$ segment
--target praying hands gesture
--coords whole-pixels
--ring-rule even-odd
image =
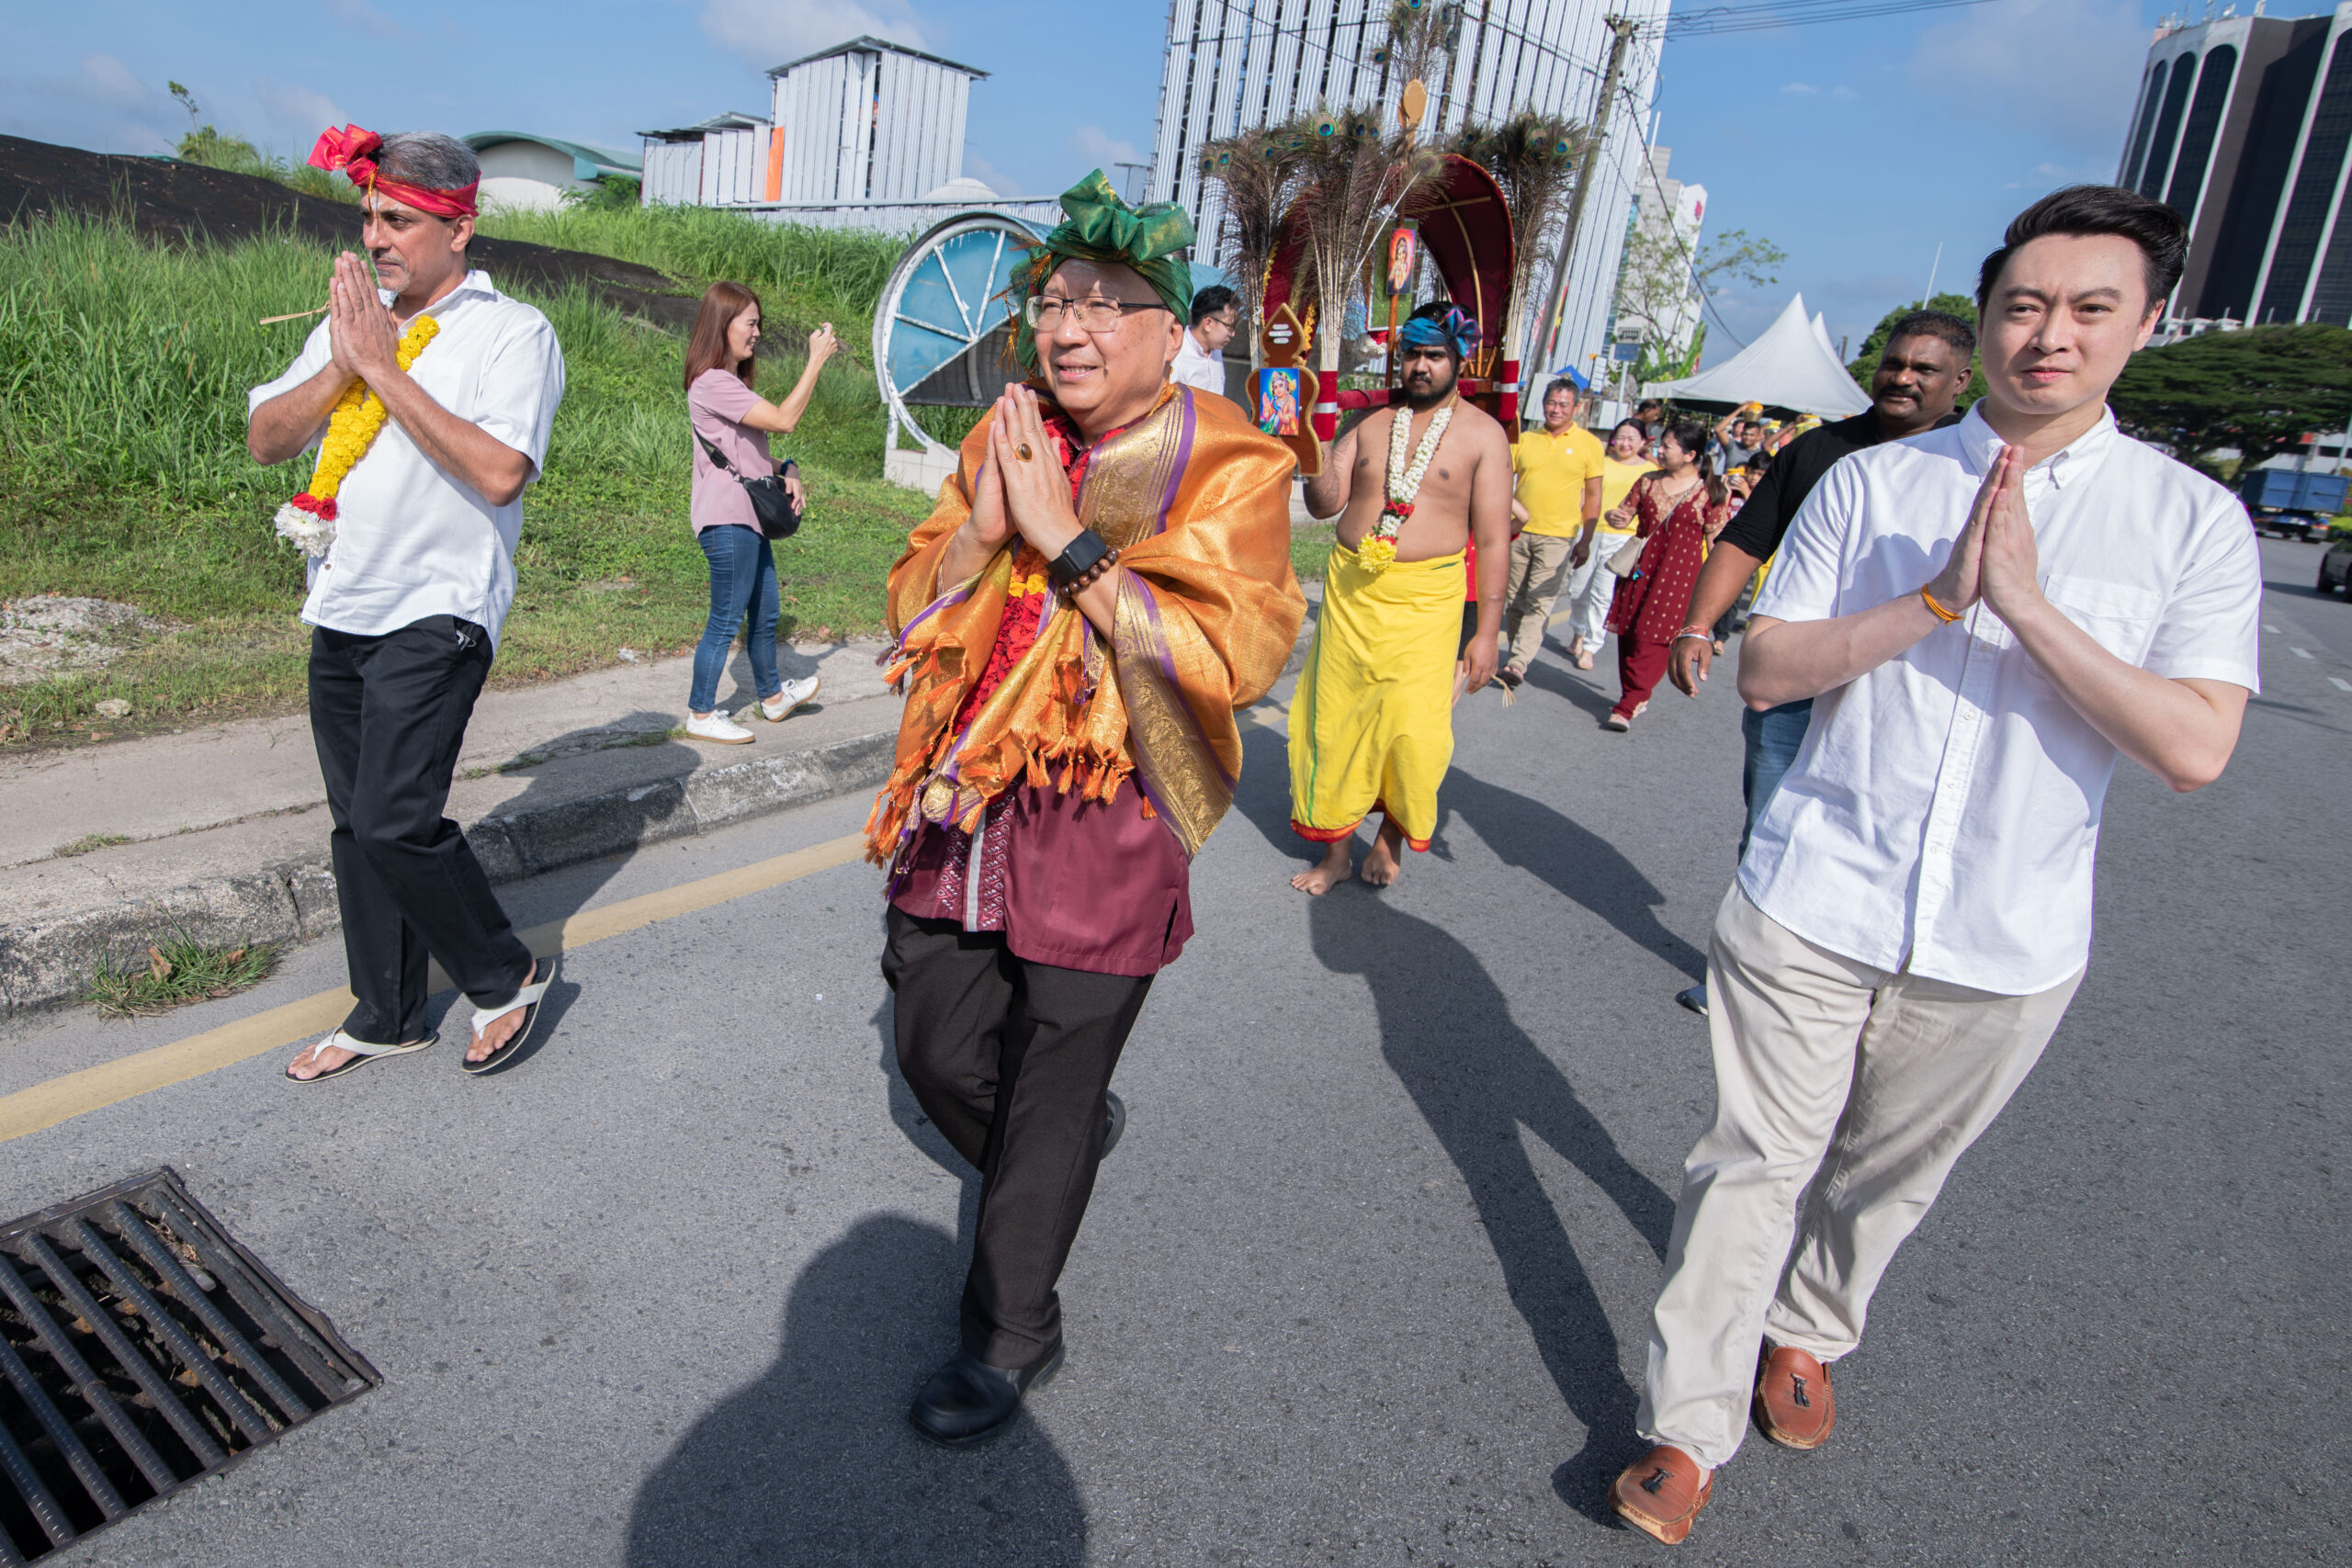
[[[986,457],[976,477],[972,512],[942,556],[938,581],[944,588],[978,573],[1015,532],[1050,563],[1084,531],[1076,515],[1068,477],[1044,428],[1037,394],[1027,386],[1008,386],[990,411]],[[1116,611],[1116,573],[1106,574],[1076,596],[1077,604],[1097,628],[1108,634]]]
[[[330,283],[328,319],[334,365],[349,378],[364,380],[375,388],[397,372],[399,329],[390,310],[382,305],[367,268],[356,254],[346,252],[336,255]]]

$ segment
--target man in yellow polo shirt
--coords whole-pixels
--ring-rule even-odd
[[[1544,429],[1523,433],[1513,448],[1512,463],[1516,485],[1511,514],[1521,530],[1513,540],[1506,595],[1505,633],[1509,651],[1498,677],[1508,688],[1519,687],[1541,645],[1548,616],[1566,578],[1577,545],[1601,513],[1603,449],[1598,438],[1577,423],[1582,398],[1575,381],[1563,376],[1550,381],[1544,398]]]

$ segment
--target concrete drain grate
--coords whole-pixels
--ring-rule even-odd
[[[229,1464],[292,1427],[381,1382],[379,1373],[345,1344],[326,1318],[297,1299],[187,1193],[175,1172],[164,1169],[0,1225],[0,1565],[32,1561]]]

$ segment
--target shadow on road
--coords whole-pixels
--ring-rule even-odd
[[[1441,790],[1441,801],[1505,864],[1522,868],[1612,926],[1627,939],[1697,980],[1704,977],[1705,954],[1662,925],[1657,915],[1666,897],[1614,845],[1547,806],[1457,770],[1449,773]],[[1678,823],[1671,831],[1688,830]]]
[[[1635,1456],[1634,1394],[1623,1371],[1618,1340],[1562,1221],[1530,1162],[1520,1137],[1523,1126],[1585,1174],[1613,1201],[1650,1247],[1663,1258],[1673,1216],[1673,1200],[1624,1158],[1606,1127],[1585,1107],[1563,1074],[1513,1019],[1507,999],[1467,948],[1442,928],[1408,915],[1351,882],[1308,904],[1314,950],[1329,970],[1365,976],[1379,1011],[1382,1053],[1463,1177],[1495,1250],[1510,1292],[1566,1403],[1589,1433],[1586,1447],[1555,1476],[1564,1500],[1599,1520],[1607,1480]]]
[[[916,1435],[902,1418],[907,1401],[941,1357],[940,1324],[950,1320],[962,1273],[959,1247],[940,1229],[899,1215],[868,1216],[813,1259],[790,1291],[779,1355],[766,1373],[699,1419],[639,1493],[630,1519],[627,1562],[635,1568],[751,1564],[831,1564],[910,1568],[917,1564],[999,1563],[1075,1568],[1086,1556],[1087,1521],[1077,1486],[1054,1442],[1024,1414],[993,1441],[970,1451],[940,1450]]]

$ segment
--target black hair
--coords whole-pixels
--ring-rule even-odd
[[[1195,294],[1192,302],[1189,325],[1195,326],[1222,310],[1238,303],[1238,294],[1232,288],[1223,285],[1211,285]]]
[[[1572,396],[1580,400],[1583,395],[1582,389],[1569,378],[1562,376],[1553,378],[1544,388],[1543,398],[1547,402],[1553,394],[1565,390]]]
[[[1973,357],[1976,344],[1975,330],[1964,320],[1947,312],[1923,310],[1908,312],[1895,321],[1886,340],[1887,348],[1904,338],[1926,336],[1937,338],[1954,349],[1964,370]]]
[[[1710,431],[1702,421],[1684,414],[1669,422],[1661,434],[1661,441],[1669,438],[1692,457],[1711,505],[1721,505],[1728,496],[1728,490],[1724,479],[1714,472],[1708,454]]]
[[[2062,188],[2038,200],[2011,220],[2005,233],[2003,246],[1986,256],[1980,269],[1977,301],[1980,318],[1988,312],[1991,293],[2005,265],[2019,247],[2035,239],[2052,235],[2073,236],[2116,235],[2132,240],[2142,251],[2147,310],[2157,308],[2170,294],[2184,272],[2189,240],[2187,225],[2172,206],[2117,186],[2084,185]]]
[[[1649,436],[1645,426],[1637,420],[1629,417],[1622,420],[1612,426],[1610,434],[1611,441],[1618,431],[1630,426],[1634,430],[1645,445],[1648,442]]]

